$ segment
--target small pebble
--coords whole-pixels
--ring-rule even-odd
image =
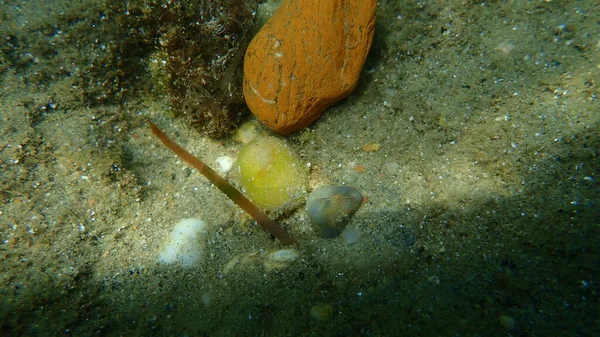
[[[310,317],[319,321],[329,321],[333,318],[334,314],[334,310],[333,309],[330,305],[324,304],[320,304],[313,306],[310,311]]]
[[[278,269],[281,269],[285,267],[291,262],[297,260],[300,254],[297,250],[293,249],[281,249],[268,253],[263,263],[267,271]]]
[[[510,330],[514,329],[516,324],[514,318],[509,316],[508,316],[503,315],[499,316],[499,321],[500,323],[505,329]]]
[[[219,173],[223,174],[226,173],[232,168],[235,161],[232,157],[226,156],[220,156],[215,160],[218,165],[218,169]]]
[[[342,235],[344,242],[348,245],[354,244],[355,243],[360,239],[361,235],[360,231],[358,229],[354,228],[347,228],[343,230]]]

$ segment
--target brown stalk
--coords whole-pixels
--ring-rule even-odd
[[[299,243],[274,221],[270,218],[260,209],[255,205],[238,190],[200,160],[178,145],[164,134],[157,126],[150,121],[147,121],[154,135],[158,137],[163,144],[183,160],[195,168],[234,202],[241,208],[256,220],[259,225],[266,231],[279,240],[281,244],[285,246],[294,244],[298,245]]]

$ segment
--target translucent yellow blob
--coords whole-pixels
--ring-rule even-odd
[[[237,163],[240,175],[240,181],[248,197],[260,207],[272,211],[283,211],[295,206],[306,190],[307,180],[306,168],[295,153],[279,139],[271,137],[260,137],[244,145],[238,156]]]
[[[240,143],[246,144],[253,140],[259,136],[261,132],[259,123],[254,120],[243,123],[234,133],[233,138],[234,140]]]

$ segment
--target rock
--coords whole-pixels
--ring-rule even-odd
[[[243,87],[246,103],[254,115],[267,126],[278,133],[287,134],[307,126],[319,118],[326,108],[345,97],[355,88],[373,38],[377,1],[373,0],[350,0],[304,1],[285,0],[280,7],[249,44],[244,58],[244,76]]]
[[[314,229],[319,233],[321,237],[327,239],[336,237],[340,234],[351,218],[356,212],[362,204],[362,195],[357,189],[347,186],[325,186],[317,189],[310,194],[306,204],[306,212]]]

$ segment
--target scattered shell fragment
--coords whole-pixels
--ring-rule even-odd
[[[354,168],[355,172],[359,173],[363,173],[366,172],[367,168],[363,165],[359,164],[355,164],[357,165],[354,165]]]
[[[257,265],[260,257],[258,252],[253,252],[251,253],[239,254],[235,256],[226,263],[222,270],[223,274],[228,274],[235,270],[243,269]]]
[[[232,168],[235,161],[232,157],[228,156],[223,156],[217,157],[215,161],[218,165],[218,172],[222,174],[226,173]]]
[[[323,186],[312,192],[309,197],[306,204],[306,212],[314,229],[318,232],[321,238],[334,238],[339,235],[362,204],[363,197],[357,189],[347,186]]]
[[[378,151],[381,147],[381,145],[379,143],[375,142],[371,142],[366,144],[362,146],[363,151],[368,152],[373,152]]]
[[[223,268],[223,274],[227,275],[233,272],[238,272],[246,270],[257,270],[254,268],[262,266],[267,271],[283,269],[295,261],[300,257],[300,252],[295,249],[281,249],[268,252],[255,252],[240,254],[237,255],[227,262]]]
[[[298,251],[294,249],[282,249],[273,251],[266,255],[265,259],[263,264],[267,271],[277,269],[281,269],[287,266],[291,262],[297,260],[300,255]]]

